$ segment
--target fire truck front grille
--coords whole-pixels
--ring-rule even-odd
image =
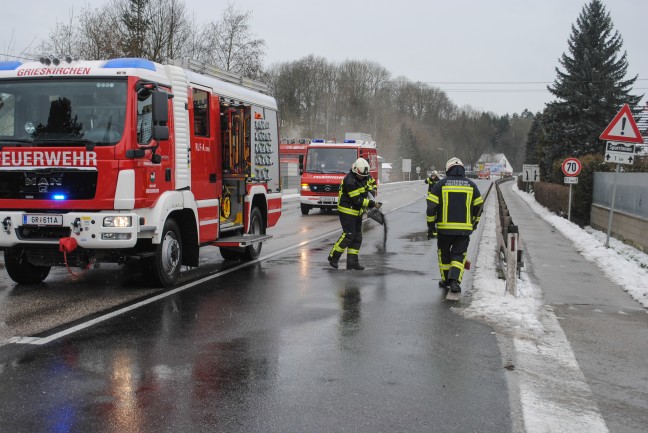
[[[338,193],[340,185],[338,184],[311,184],[309,189],[313,192],[322,193]]]
[[[37,170],[9,170],[0,172],[0,199],[24,199],[47,200],[57,199],[72,200],[93,199],[96,191],[98,172],[94,170],[56,169],[39,169]]]
[[[31,240],[29,241],[42,240],[48,241],[57,240],[64,237],[69,237],[71,233],[70,227],[26,227],[22,226],[16,230],[18,238],[22,240]]]

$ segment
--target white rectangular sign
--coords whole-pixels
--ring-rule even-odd
[[[606,150],[604,160],[606,163],[627,164],[632,165],[635,157],[634,153],[635,151],[635,145],[630,143],[608,141],[606,144]]]
[[[522,172],[522,181],[527,182],[535,182],[540,181],[539,170],[539,166],[532,164],[524,164]]]
[[[407,173],[411,172],[411,159],[403,159],[402,162],[402,171],[403,173]]]
[[[578,182],[578,177],[564,177],[564,183],[567,184],[577,184]]]

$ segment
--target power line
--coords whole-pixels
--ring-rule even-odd
[[[549,92],[548,89],[498,89],[476,88],[472,89],[466,88],[451,89],[447,88],[441,88],[444,92],[449,93],[455,92],[460,93],[538,93]],[[648,90],[648,88],[633,88],[632,91],[641,90]]]
[[[506,85],[539,84],[553,84],[555,81],[426,81],[420,83],[429,84],[464,85]],[[565,82],[574,83],[602,83],[613,82],[613,80],[568,80]],[[648,78],[637,78],[636,81],[648,81]]]

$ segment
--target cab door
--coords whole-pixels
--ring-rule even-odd
[[[219,154],[217,143],[218,131],[218,100],[211,94],[211,89],[195,87],[191,89],[189,98],[190,154],[191,188],[197,203],[199,227],[199,240],[201,244],[217,239],[219,222],[219,199],[222,188],[222,180],[218,168],[220,167]]]

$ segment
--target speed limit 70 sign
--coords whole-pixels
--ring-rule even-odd
[[[581,162],[575,158],[567,158],[562,164],[562,170],[565,176],[571,176],[569,177],[578,176],[582,168]]]

